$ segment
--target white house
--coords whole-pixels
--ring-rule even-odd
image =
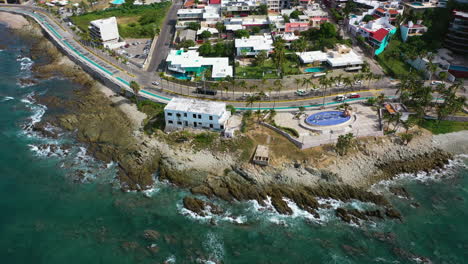
[[[212,79],[226,78],[228,76],[233,76],[233,68],[229,64],[229,57],[203,57],[199,55],[198,51],[194,50],[189,50],[185,52],[182,48],[181,50],[171,50],[166,60],[168,66],[168,70],[179,73],[181,73],[188,77],[199,75],[203,73],[207,67],[211,67]]]
[[[116,48],[120,46],[125,45],[125,42],[119,42],[119,38],[120,38],[118,30],[116,17],[110,17],[110,18],[95,20],[90,22],[89,30],[91,37],[100,40],[102,44],[106,47],[111,48]]]
[[[237,56],[240,56],[244,54],[248,56],[254,56],[261,52],[261,51],[265,51],[269,54],[273,49],[273,40],[270,34],[265,34],[263,35],[255,35],[248,38],[235,39],[235,44]]]
[[[320,51],[300,52],[296,53],[299,57],[302,63],[307,64],[318,62],[322,63],[326,62],[330,67],[335,68],[346,67],[347,70],[355,70],[360,69],[362,64],[364,63],[362,57],[354,52],[352,49],[347,47],[343,45],[339,45],[333,50],[329,50],[325,52]]]
[[[188,128],[218,130],[223,131],[226,127],[227,122],[231,114],[226,108],[226,104],[225,103],[182,98],[173,98],[166,106],[164,109],[165,115],[166,131],[170,131],[179,129]]]

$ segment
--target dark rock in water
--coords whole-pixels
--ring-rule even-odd
[[[394,195],[403,197],[407,199],[410,199],[410,195],[404,187],[399,187],[391,186],[393,187],[389,187],[389,191],[394,194]]]
[[[47,123],[40,122],[36,123],[31,127],[32,131],[36,132],[40,134],[44,137],[51,138],[55,139],[58,138],[58,133],[59,133],[56,128],[52,128],[50,124],[48,123]]]
[[[376,165],[382,172],[381,179],[390,179],[399,174],[404,173],[416,173],[420,171],[429,171],[435,169],[443,168],[453,156],[451,154],[441,150],[437,150],[432,152],[419,155],[408,159],[403,160],[399,160],[387,161]]]
[[[397,219],[398,219],[402,222],[403,221],[402,216],[399,212],[392,208],[386,208],[385,215],[390,218]]]
[[[121,244],[121,248],[125,251],[132,251],[138,248],[139,246],[140,245],[136,242],[124,242]]]
[[[278,195],[275,195],[271,197],[271,201],[273,206],[276,210],[278,213],[283,214],[290,215],[292,214],[292,210],[283,199],[283,197]]]
[[[364,255],[364,254],[363,250],[349,245],[342,245],[342,247],[346,252],[349,255],[354,255],[352,256],[360,255],[360,256]]]
[[[223,213],[222,209],[212,203],[206,202],[197,198],[185,196],[183,200],[183,204],[185,208],[201,216],[206,216],[207,212],[213,213],[218,215]]]
[[[18,81],[21,86],[25,86],[34,85],[38,83],[36,80],[32,79],[24,78],[20,78]]]
[[[337,208],[335,212],[336,216],[348,223],[355,222],[353,223],[360,224],[359,220],[363,220],[366,221],[371,219],[369,218],[374,218],[383,219],[382,211],[378,210],[368,210],[362,211],[355,209],[354,209]]]
[[[148,230],[144,230],[144,232],[143,237],[147,240],[152,240],[150,241],[158,240],[160,236],[159,232],[155,231],[156,230],[146,229]]]
[[[348,215],[347,210],[343,208],[337,208],[335,212],[336,216],[340,218],[343,221],[349,223],[351,223],[352,218],[350,217],[352,216]]]
[[[390,232],[376,232],[372,234],[372,236],[380,241],[384,242],[388,242],[393,243],[396,241],[396,235],[394,233]]]
[[[151,245],[146,247],[148,250],[152,255],[156,255],[159,251],[161,249],[157,246],[155,245]]]

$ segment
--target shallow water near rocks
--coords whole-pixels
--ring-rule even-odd
[[[414,176],[405,175],[394,181],[374,186],[375,190],[387,195],[404,216],[404,223],[391,220],[363,223],[360,227],[340,222],[331,210],[320,211],[321,219],[317,219],[295,207],[293,216],[280,216],[268,206],[262,207],[255,202],[229,203],[213,201],[225,209],[224,214],[219,216],[196,217],[182,209],[182,198],[189,193],[165,183],[158,183],[150,193],[122,193],[114,178],[116,174],[115,164],[104,164],[87,155],[85,147],[66,134],[57,139],[44,139],[23,127],[47,116],[47,108],[36,103],[31,95],[55,95],[66,96],[79,87],[65,80],[48,80],[24,87],[19,86],[18,79],[28,75],[29,68],[24,68],[17,56],[23,56],[21,49],[28,49],[28,42],[17,38],[0,25],[0,46],[7,47],[0,54],[0,208],[0,258],[2,263],[160,263],[167,261],[178,263],[303,263],[415,263],[417,257],[423,256],[437,263],[465,263],[468,258],[468,229],[466,222],[468,215],[468,161],[464,156],[441,176],[430,178],[435,174]],[[64,154],[48,156],[51,149],[37,149],[42,144],[73,145]],[[404,186],[412,196],[411,201],[388,193],[388,185]],[[142,234],[149,229],[159,232],[157,240],[146,240]],[[354,201],[345,205],[351,208],[366,208],[372,205]],[[328,203],[332,208],[344,205],[339,201],[320,199],[320,203]],[[77,181],[76,175],[81,172],[86,176]]]

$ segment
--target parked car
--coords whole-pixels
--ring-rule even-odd
[[[294,93],[299,96],[304,96],[308,94],[305,90],[298,90]]]
[[[431,81],[431,85],[435,85],[444,84],[444,82],[440,81]]]
[[[337,95],[335,99],[335,100],[339,102],[344,101],[348,98],[344,95]]]
[[[242,98],[247,98],[253,95],[250,93],[243,93]]]
[[[359,94],[355,93],[351,93],[349,96],[349,98],[360,98],[361,96]]]
[[[213,96],[217,94],[217,91],[215,90],[206,89],[202,88],[197,88],[196,91],[196,93],[200,94],[211,95]]]
[[[159,82],[155,81],[154,80],[151,84],[155,86],[159,86],[161,84]]]

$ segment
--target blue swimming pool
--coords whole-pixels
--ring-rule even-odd
[[[458,71],[468,72],[468,67],[464,66],[452,65],[449,68],[449,70],[453,70]]]
[[[311,125],[318,126],[325,126],[336,125],[344,123],[351,119],[351,116],[344,116],[342,111],[323,111],[325,112],[321,112],[313,114],[306,118],[305,122]]]
[[[114,0],[110,3],[116,5],[124,4],[125,2],[125,0]]]
[[[311,67],[313,68],[308,68],[304,69],[304,72],[308,73],[312,73],[323,72],[325,69],[322,67]]]

